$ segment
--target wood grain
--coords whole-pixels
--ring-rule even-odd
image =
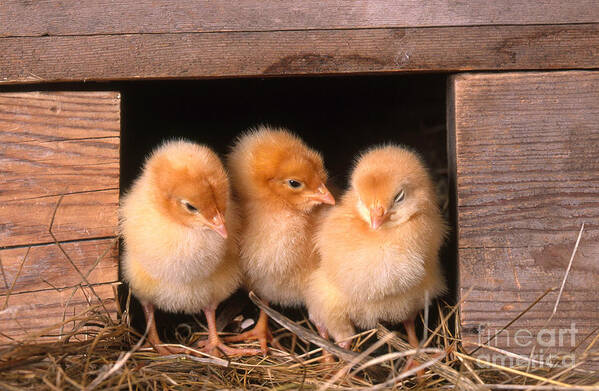
[[[114,189],[118,187],[118,164],[119,160],[120,102],[118,93],[94,92],[89,93],[65,92],[34,92],[30,93],[0,93],[0,172],[3,177],[3,185],[0,191],[0,202],[10,200],[18,200],[78,192],[106,189]]]
[[[375,73],[406,71],[454,71],[477,70],[599,68],[599,23],[553,26],[496,26],[428,28],[398,28],[298,31],[152,34],[0,38],[0,83],[25,83],[51,81],[107,80],[147,78],[198,78],[244,76]]]
[[[30,92],[30,93],[0,93],[0,166],[3,182],[0,194],[0,343],[26,338],[27,334],[39,332],[43,328],[62,321],[65,310],[67,318],[98,302],[94,291],[113,315],[115,310],[112,287],[105,284],[115,282],[118,277],[117,216],[119,186],[120,94],[115,92]],[[59,328],[37,336],[36,340],[55,339]],[[49,231],[51,224],[53,233],[66,255],[61,250]],[[70,299],[75,286],[83,287]],[[74,326],[71,322],[65,331]]]
[[[460,213],[460,245],[466,247],[492,247],[502,243],[509,247],[542,246],[559,242],[566,236],[576,235],[582,222],[586,220],[588,238],[596,237],[599,220],[599,79],[599,72],[573,72],[548,74],[510,74],[494,76],[466,76],[456,79],[456,127],[457,136],[458,206]]]
[[[103,189],[114,189],[118,187],[119,137],[98,138],[61,141],[55,141],[3,142],[0,146],[0,160],[2,164],[1,172],[4,178],[4,184],[0,192],[0,201],[19,200]],[[81,131],[82,137],[86,132]]]
[[[118,281],[118,246],[117,239],[105,239],[62,243],[61,245],[68,257],[64,255],[56,244],[45,245],[28,248],[23,247],[0,250],[0,304],[3,296],[50,289],[62,289],[88,283],[98,284]],[[85,278],[81,277],[77,269],[82,273]]]
[[[65,91],[63,92],[30,92],[0,93],[0,139],[5,143],[29,142],[34,141],[39,143],[43,142],[98,138],[119,137],[120,127],[120,94],[115,92],[87,92]]]
[[[18,36],[118,34],[194,32],[259,31],[397,27],[424,27],[492,25],[561,24],[599,22],[599,8],[594,0],[561,1],[557,0],[521,1],[502,0],[492,1],[469,1],[433,0],[425,2],[414,0],[393,1],[389,0],[348,1],[344,0],[323,1],[311,0],[296,1],[292,0],[273,1],[247,0],[234,1],[216,0],[190,1],[145,0],[135,1],[86,0],[73,2],[5,0],[0,7],[0,36],[12,37]]]
[[[579,354],[585,349],[590,340],[582,343],[585,338],[594,336],[599,319],[598,302],[594,287],[599,276],[599,266],[596,261],[599,256],[599,244],[595,241],[585,241],[578,250],[555,316],[549,322],[573,247],[573,243],[545,248],[506,248],[460,249],[461,276],[462,292],[475,285],[462,307],[462,336],[464,340],[483,343],[514,319],[549,288],[555,288],[521,318],[500,334],[491,345],[499,347],[519,354],[528,355],[532,347],[516,343],[513,338],[516,333],[525,334],[528,330],[536,337],[543,329],[551,331],[569,329],[573,324],[576,330],[573,343],[569,340],[548,349],[544,348],[545,352],[568,352],[572,350]],[[574,349],[581,343],[581,347]]]
[[[61,195],[65,195],[56,213],[53,231],[59,241],[115,236],[117,220],[119,172],[120,93],[114,92],[30,92],[26,93],[0,93],[0,172],[3,178],[3,185],[0,191],[0,247],[30,245],[54,242],[48,231],[52,217]]]
[[[108,237],[116,235],[118,200],[118,189],[103,191],[69,194],[63,198],[57,210],[52,231],[58,241],[68,241]],[[54,196],[17,201],[0,202],[0,248],[52,243],[53,239],[48,231],[53,214],[60,197]]]
[[[550,333],[575,327],[575,338],[548,346],[536,346],[547,353],[573,350],[579,355],[590,341],[577,345],[594,332],[599,321],[599,301],[595,288],[599,275],[597,260],[599,256],[599,82],[599,72],[572,71],[568,72],[539,73],[469,74],[454,76],[450,81],[448,124],[453,135],[457,186],[458,239],[461,295],[473,289],[462,305],[462,337],[467,341],[484,342],[514,319],[549,288],[554,289],[529,311],[499,335],[492,345],[526,355],[530,353],[534,343],[526,344],[526,337],[518,343],[514,339],[515,333],[528,334],[550,338]],[[574,245],[583,221],[585,229],[556,313],[549,322]],[[599,361],[591,365],[599,368]]]
[[[11,343],[15,341],[32,340],[39,342],[48,341],[56,341],[60,334],[60,324],[80,314],[84,318],[89,316],[89,307],[99,305],[99,301],[88,286],[76,290],[73,295],[74,288],[62,290],[51,290],[11,295],[6,306],[4,299],[0,297],[0,335],[0,345]],[[117,308],[112,284],[103,284],[92,287],[98,296],[102,299],[104,307],[98,307],[97,311],[116,319]],[[64,324],[63,334],[69,333],[81,320],[68,322]],[[78,338],[85,338],[84,334]]]

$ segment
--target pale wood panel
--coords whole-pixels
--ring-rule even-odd
[[[116,92],[86,92],[67,91],[63,92],[52,92],[0,93],[0,139],[5,143],[29,142],[34,141],[39,142],[87,138],[118,137],[120,130],[120,94]]]
[[[118,281],[118,243],[116,238],[62,243],[61,245],[68,257],[64,255],[56,244],[0,250],[0,304],[2,300],[2,296],[35,291],[47,290],[48,288],[61,289],[87,283],[96,284]],[[76,271],[75,266],[82,273],[84,278]]]
[[[19,83],[74,80],[104,80],[150,78],[192,78],[242,76],[360,73],[407,71],[430,71],[584,68],[599,68],[599,24],[554,26],[506,26],[427,28],[393,28],[379,29],[254,32],[113,35],[107,36],[83,36],[0,38],[0,83]]]
[[[559,351],[570,350],[595,330],[599,320],[599,300],[595,288],[599,273],[597,262],[599,252],[599,125],[599,72],[572,71],[547,73],[466,74],[453,77],[450,81],[448,124],[455,155],[454,161],[457,180],[458,239],[461,295],[472,289],[461,308],[463,338],[467,341],[484,341],[505,326],[551,287],[555,289],[503,333],[493,345],[527,355],[534,345],[522,346],[514,343],[513,336],[519,329],[523,335],[530,332],[534,338],[546,330],[558,332],[575,324],[576,333],[574,346],[555,346]],[[548,323],[579,231],[584,221],[585,230],[557,311],[552,320]],[[575,352],[579,353],[586,347],[585,343]],[[557,350],[544,347],[545,353]]]
[[[56,209],[60,196],[46,197],[15,201],[0,202],[0,247],[33,245],[53,242],[53,239],[48,231],[54,211],[57,210],[52,231],[58,241],[89,239],[112,236],[116,235],[118,220],[118,189],[103,191],[71,194],[64,196],[57,209]]]
[[[89,307],[99,305],[98,296],[102,299],[103,307],[99,306],[98,311],[116,319],[117,309],[112,283],[92,286],[97,295],[96,297],[89,287],[78,288],[73,296],[73,288],[61,290],[50,290],[12,295],[8,299],[8,303],[5,302],[5,297],[0,297],[0,345],[26,339],[40,342],[47,341],[56,341],[59,337],[61,328],[59,324],[78,315],[82,315],[82,319],[89,315]],[[78,322],[73,320],[64,325],[63,334],[69,333]]]
[[[309,0],[298,1],[292,0],[275,1],[243,0],[238,1],[218,0],[190,1],[147,0],[133,1],[87,0],[70,2],[5,0],[0,7],[0,36],[80,35],[109,34],[238,31],[259,31],[358,28],[455,26],[488,25],[554,24],[599,22],[599,7],[594,0],[563,1],[559,0],[515,1],[511,0],[479,1],[434,0],[425,2],[414,0],[393,1],[389,0],[350,1],[344,0],[325,1]]]

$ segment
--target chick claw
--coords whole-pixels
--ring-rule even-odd
[[[216,357],[227,356],[238,356],[253,355],[257,355],[261,353],[261,351],[257,349],[243,348],[235,348],[228,346],[219,338],[214,341],[200,341],[203,346],[201,351]]]
[[[254,327],[250,330],[235,336],[226,337],[223,341],[230,342],[235,342],[251,340],[255,339],[259,341],[262,354],[267,356],[268,350],[268,345],[269,343],[277,349],[282,349],[282,347],[274,338],[268,326],[268,315],[263,311],[261,310],[258,321]]]
[[[199,341],[196,346],[201,347],[202,352],[210,354],[214,356],[219,357],[223,354],[227,356],[254,355],[260,354],[260,350],[255,349],[233,348],[226,345],[224,343],[219,336],[217,331],[215,317],[215,305],[204,309],[207,322],[209,335],[207,340]]]
[[[177,354],[189,354],[199,356],[199,355],[192,350],[184,347],[175,346],[155,345],[153,346],[156,352],[161,356],[165,356]]]
[[[268,351],[268,344],[270,343],[274,345],[278,348],[281,346],[275,341],[273,336],[269,329],[267,328],[263,330],[257,326],[252,329],[241,334],[224,338],[224,341],[229,342],[236,342],[252,340],[258,340],[260,344],[260,351],[263,355],[267,355]]]
[[[328,364],[332,364],[336,362],[335,358],[334,357],[331,353],[324,349],[323,348],[322,353],[320,358],[323,363]],[[317,324],[316,326],[319,334],[323,339],[328,340],[329,340],[329,335],[327,329],[323,326],[325,325]]]
[[[406,372],[421,365],[421,362],[414,360],[411,356],[407,361],[404,367],[401,372]],[[417,380],[418,384],[422,384],[424,380],[425,372],[424,368],[417,371],[416,382]]]
[[[165,346],[158,335],[154,315],[154,306],[150,303],[146,302],[142,303],[147,325],[147,341],[144,345],[144,347],[153,347],[157,353],[162,356],[176,354],[193,354],[193,351],[179,346]]]
[[[413,316],[403,322],[404,327],[407,333],[409,342],[413,347],[418,348],[419,346],[419,341],[415,329],[415,317]],[[403,372],[410,370],[422,364],[410,357],[407,361],[404,367]],[[423,381],[423,378],[426,370],[422,369],[417,372],[417,381],[420,385]]]

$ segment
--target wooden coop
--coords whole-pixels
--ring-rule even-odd
[[[114,288],[118,280],[117,210],[120,188],[137,174],[145,150],[180,124],[164,121],[163,133],[150,131],[155,113],[185,101],[210,105],[219,115],[203,116],[204,125],[218,127],[219,121],[237,117],[235,112],[258,112],[266,106],[286,111],[275,102],[295,93],[332,107],[330,91],[338,91],[338,98],[352,96],[356,79],[361,95],[371,82],[392,87],[400,79],[396,93],[387,95],[375,90],[350,106],[332,108],[340,125],[331,134],[324,131],[309,135],[315,148],[342,149],[338,154],[350,155],[376,141],[385,141],[402,124],[401,117],[441,114],[448,135],[440,140],[442,158],[449,175],[449,212],[454,227],[448,251],[457,254],[456,299],[461,311],[461,336],[465,341],[485,343],[492,338],[495,346],[527,355],[536,336],[549,338],[556,329],[569,350],[583,349],[597,334],[599,307],[596,284],[599,275],[599,4],[595,0],[492,1],[312,1],[108,1],[46,2],[6,0],[0,4],[0,302],[0,344],[22,339],[27,333],[38,339],[56,338],[44,329],[75,315],[91,304],[115,312]],[[424,97],[435,82],[443,93],[437,100],[419,99],[420,109],[406,110],[412,95]],[[343,126],[352,128],[352,114],[361,110],[375,114],[361,115],[349,138],[343,142]],[[396,118],[376,137],[367,123],[380,124],[386,116]],[[583,223],[584,227],[554,315],[554,307]],[[205,141],[223,152],[225,147],[217,133],[206,133]],[[328,118],[311,105],[304,115],[317,122]],[[269,86],[261,96],[270,104],[258,105],[248,91],[259,91],[265,85]],[[245,122],[224,131],[230,141]],[[172,104],[171,97],[185,87],[187,92]],[[153,96],[152,104],[144,104],[146,96]]]

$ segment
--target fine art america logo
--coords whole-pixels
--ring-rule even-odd
[[[478,344],[490,346],[492,348],[476,356],[480,359],[490,363],[507,367],[521,366],[540,367],[569,367],[575,364],[575,356],[573,352],[576,347],[576,335],[579,331],[573,321],[569,328],[543,328],[535,334],[528,329],[496,330],[478,330]],[[529,354],[518,355],[509,352],[510,348],[521,352],[523,348],[527,348]],[[492,349],[497,347],[501,345],[501,349]]]

